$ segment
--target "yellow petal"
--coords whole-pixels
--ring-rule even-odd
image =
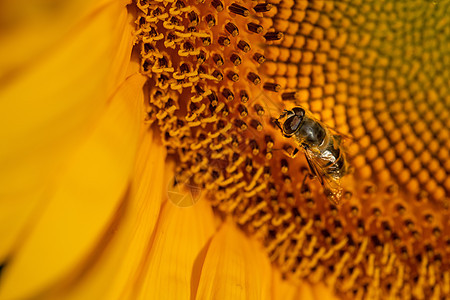
[[[119,259],[123,262],[118,266],[113,262],[111,272],[117,272],[117,275],[108,290],[107,299],[118,299],[123,297],[133,291],[136,280],[141,273],[149,251],[151,246],[152,236],[159,217],[162,203],[166,201],[167,185],[169,180],[168,176],[173,176],[173,165],[166,164],[166,147],[160,144],[159,135],[153,138],[149,131],[145,131],[146,136],[143,137],[144,141],[140,149],[134,174],[131,196],[130,211],[127,221],[131,230],[127,235],[130,239],[126,253]],[[123,227],[127,228],[127,223]]]
[[[118,2],[113,2],[85,18],[62,39],[54,44],[46,55],[40,55],[39,59],[20,68],[6,81],[1,81],[0,92],[0,139],[3,145],[0,149],[0,199],[0,235],[2,239],[0,246],[0,262],[9,254],[25,224],[36,211],[40,199],[45,198],[49,188],[48,183],[60,174],[60,169],[68,157],[79,144],[101,112],[111,91],[107,91],[106,87],[123,79],[124,73],[116,70],[114,64],[124,67],[124,61],[129,61],[131,49],[130,36],[130,26],[125,5]],[[111,71],[116,75],[113,79],[110,75]],[[70,15],[75,19],[79,17]]]
[[[14,1],[2,1],[2,6],[0,12],[0,43],[3,47],[0,47],[0,86],[2,81],[8,80],[17,75],[20,70],[34,63],[39,57],[47,54],[51,48],[55,46],[55,42],[64,37],[71,28],[92,10],[93,0],[62,1],[58,3],[50,3],[46,0],[18,0]]]
[[[273,289],[272,291],[273,299],[286,300],[292,300],[296,299],[307,300],[333,300],[338,299],[333,294],[330,288],[321,284],[312,284],[308,282],[304,279],[283,279],[279,270],[273,269],[272,273],[273,275]]]
[[[56,184],[56,190],[51,193],[41,216],[34,224],[28,235],[9,263],[5,268],[0,287],[0,299],[22,299],[36,294],[49,287],[50,284],[65,276],[80,263],[100,240],[119,206],[128,186],[137,146],[137,138],[141,122],[144,116],[142,110],[144,77],[136,74],[124,83],[112,100],[110,105],[90,135],[79,147],[74,156],[70,158],[64,171],[62,169]]]
[[[300,299],[304,300],[305,299],[301,298],[296,297],[298,287],[294,284],[287,280],[283,280],[280,272],[278,269],[274,268],[272,271],[272,298],[275,300],[289,300]]]
[[[297,299],[312,300],[328,300],[328,298],[318,298],[314,293],[314,287],[310,284],[306,282],[302,281],[298,284],[297,296],[296,297]]]
[[[314,295],[315,298],[313,299],[318,299],[323,300],[321,299],[328,300],[339,300],[339,297],[336,296],[331,288],[327,286],[322,283],[321,283],[313,286],[312,291]]]
[[[120,9],[120,14],[116,17],[116,21],[117,32],[113,47],[115,47],[113,53],[110,64],[110,68],[108,72],[108,80],[106,89],[108,96],[110,92],[114,92],[118,85],[123,82],[126,78],[135,73],[138,73],[140,69],[140,60],[137,53],[134,53],[134,58],[132,53],[135,37],[134,33],[135,29],[135,17],[130,10],[135,10],[135,6],[125,6],[126,2],[131,2],[131,0],[120,1],[114,0],[106,0],[114,2],[108,5],[117,5]]]
[[[130,296],[129,299],[190,299],[193,292],[193,282],[197,282],[199,272],[204,253],[202,251],[206,246],[215,229],[213,214],[211,208],[205,199],[201,199],[193,206],[186,208],[175,206],[172,202],[167,201],[160,216],[154,238],[149,255],[147,265],[143,276],[143,280],[136,296]]]
[[[197,293],[197,299],[270,299],[271,295],[271,276],[270,263],[265,252],[256,241],[251,240],[247,237],[229,221],[224,223],[221,229],[214,237],[207,251],[206,257],[203,266]]]
[[[167,169],[165,161],[166,155],[165,147],[158,143],[159,135],[153,138],[151,130],[143,130],[142,141],[138,151],[130,194],[124,215],[107,247],[101,254],[98,259],[89,271],[84,273],[79,282],[73,282],[66,284],[55,293],[55,299],[118,299],[131,290],[141,271],[141,265],[147,256],[151,239],[160,211],[162,201],[167,191],[167,178],[164,183],[163,176],[168,173],[172,174],[171,169]]]

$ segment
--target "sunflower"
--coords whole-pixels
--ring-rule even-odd
[[[450,155],[450,46],[450,1],[342,1],[298,0],[252,1],[212,0],[61,1],[39,0],[2,2],[0,13],[0,94],[2,130],[0,204],[0,299],[336,299],[446,299],[450,297],[449,245]],[[273,122],[283,111],[299,105],[338,137],[350,171],[339,182],[344,194],[339,204],[331,203],[319,178],[309,178],[310,169],[304,155],[291,156],[297,143],[285,138]]]

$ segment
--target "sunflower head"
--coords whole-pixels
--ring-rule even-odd
[[[0,111],[6,112],[2,118],[12,131],[2,138],[9,147],[0,156],[5,163],[2,195],[20,195],[25,213],[9,202],[3,212],[14,228],[4,231],[0,256],[5,262],[5,295],[18,295],[18,282],[27,282],[26,295],[39,294],[80,261],[99,261],[97,265],[80,268],[64,282],[65,286],[109,286],[111,291],[98,294],[135,298],[134,286],[143,287],[137,292],[146,295],[161,278],[171,278],[172,261],[186,260],[183,290],[188,297],[213,295],[207,282],[214,282],[220,291],[235,291],[246,278],[226,289],[214,272],[239,270],[242,265],[266,272],[269,264],[258,266],[249,254],[259,247],[251,241],[255,237],[274,269],[287,282],[324,283],[344,298],[441,299],[450,296],[449,248],[450,158],[449,102],[450,50],[449,1],[365,1],[279,0],[269,2],[218,0],[137,0],[125,6],[120,2],[104,2],[87,12],[84,5],[31,5],[0,12],[0,24],[11,25],[16,14],[20,21],[5,41],[8,49],[16,47],[17,56],[0,55],[5,60],[1,94],[18,101]],[[307,119],[324,130],[323,140],[312,151],[298,131]],[[346,170],[338,175],[327,165],[317,165],[310,161],[327,152]],[[36,217],[36,226],[25,227],[40,198],[50,199]],[[166,237],[194,246],[184,253],[176,247],[167,251]],[[238,253],[242,261],[222,265],[222,253]],[[126,263],[111,273],[123,252]],[[329,201],[333,190],[339,190],[339,201]],[[61,13],[55,18],[45,18],[52,9]],[[137,141],[143,141],[133,167]],[[169,267],[160,271],[160,254]],[[162,168],[170,180],[154,174]],[[48,182],[59,182],[58,188],[48,188]],[[18,80],[21,70],[26,70],[24,80]],[[226,278],[241,278],[237,271]],[[112,273],[120,284],[111,284]],[[153,190],[147,184],[164,185]],[[97,271],[104,262],[110,268]],[[33,275],[34,270],[42,270],[42,276]],[[264,275],[254,274],[260,284]],[[97,113],[106,110],[105,115],[97,119]],[[64,243],[66,235],[76,237]],[[74,39],[64,37],[69,30]],[[36,58],[48,50],[41,61]],[[98,271],[109,276],[94,276]],[[57,264],[47,263],[54,257]],[[20,159],[11,159],[18,152]]]

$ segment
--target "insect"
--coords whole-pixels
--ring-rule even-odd
[[[318,179],[324,188],[324,191],[329,200],[335,205],[339,204],[343,191],[340,183],[341,179],[348,171],[348,166],[341,143],[341,135],[332,133],[331,129],[313,117],[301,107],[295,107],[291,110],[285,110],[278,118],[274,120],[275,124],[281,129],[283,136],[289,138],[293,137],[303,150],[312,175]],[[299,152],[299,148],[295,148],[291,155],[293,157]]]

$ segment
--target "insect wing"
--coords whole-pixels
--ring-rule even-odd
[[[341,141],[342,139],[353,142],[355,141],[355,139],[352,135],[344,133],[341,132],[336,129],[331,127],[327,127],[327,128],[330,132],[335,138],[338,137]]]
[[[343,192],[343,190],[340,183],[340,178],[338,177],[325,177],[324,184],[324,189],[327,196],[329,200],[333,202],[333,204],[338,205],[342,196]]]
[[[324,190],[327,196],[334,204],[338,204],[342,194],[342,189],[340,183],[340,178],[339,174],[327,174],[327,171],[320,163],[321,158],[317,157],[312,150],[306,148],[304,152],[309,166],[313,175],[315,175],[324,188]]]
[[[323,175],[324,174],[321,167],[318,165],[317,160],[318,159],[314,153],[308,148],[305,148],[305,151],[304,151],[306,159],[310,169],[314,176],[316,176],[322,185],[324,184]]]

